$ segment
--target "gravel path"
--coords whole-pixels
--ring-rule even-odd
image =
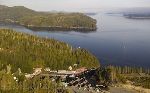
[[[110,87],[110,93],[139,93],[133,90],[129,90],[121,88]]]

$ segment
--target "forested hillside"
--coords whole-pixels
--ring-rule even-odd
[[[43,12],[39,12],[26,8],[22,6],[18,6],[10,7],[0,5],[0,21],[4,22],[15,23],[31,28],[50,28],[59,28],[71,30],[96,30],[96,20],[92,18],[81,13],[55,13]]]
[[[68,69],[69,66],[73,66],[74,64],[78,64],[78,67],[85,67],[89,68],[98,67],[99,65],[97,58],[87,51],[87,50],[79,48],[76,49],[71,47],[71,46],[63,42],[59,42],[59,41],[53,39],[49,39],[41,38],[34,36],[26,34],[20,33],[7,29],[1,29],[0,32],[0,69],[1,69],[7,65],[9,64],[12,66],[12,70],[15,71],[19,68],[24,72],[31,72],[34,67],[49,67],[56,70],[59,69]]]

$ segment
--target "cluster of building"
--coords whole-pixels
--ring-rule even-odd
[[[74,70],[72,70],[72,67],[69,67],[69,70],[50,70],[50,68],[44,68],[46,69],[38,68],[34,68],[34,72],[31,74],[26,74],[25,77],[31,79],[29,78],[33,78],[35,76],[45,77],[49,77],[53,79],[58,78],[60,78],[65,87],[69,86],[78,88],[80,88],[78,89],[83,88],[90,91],[92,90],[95,91],[95,90],[97,91],[101,91],[101,87],[102,88],[108,87],[104,85],[98,85],[98,81],[97,77],[98,78],[95,74],[96,73],[96,69],[87,69],[84,67]]]
[[[77,69],[73,71],[71,66],[70,68],[69,66],[69,70],[50,70],[50,68],[44,68],[46,69],[40,68],[33,68],[33,73],[31,74],[26,74],[25,77],[28,78],[33,78],[35,76],[39,75],[44,76],[45,74],[45,76],[49,75],[50,76],[54,76],[67,77],[67,76],[74,77],[79,75],[87,71],[88,70],[84,67],[83,67],[79,69]]]

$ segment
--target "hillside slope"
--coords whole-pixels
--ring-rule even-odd
[[[30,72],[33,68],[34,67],[49,67],[56,70],[59,69],[68,69],[69,66],[73,66],[74,64],[78,64],[78,66],[77,68],[81,67],[85,67],[89,68],[98,67],[99,65],[97,58],[87,51],[88,50],[78,48],[78,49],[73,48],[69,45],[63,42],[59,42],[59,41],[53,39],[49,39],[41,38],[34,36],[26,34],[20,33],[7,29],[0,29],[0,69],[6,65],[11,64],[14,72],[17,68],[21,68],[23,71],[24,72]]]

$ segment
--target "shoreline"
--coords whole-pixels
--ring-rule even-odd
[[[50,31],[74,31],[85,32],[89,32],[96,31],[96,28],[92,28],[82,27],[71,27],[67,28],[63,27],[56,27],[58,26],[52,27],[42,27],[38,26],[40,27],[36,26],[24,26],[25,27],[32,30],[37,31],[45,30]],[[24,25],[20,25],[22,26]]]
[[[93,32],[97,30],[97,27],[90,28],[88,27],[69,27],[55,26],[40,26],[26,25],[22,24],[18,22],[10,22],[0,21],[0,24],[8,25],[6,24],[17,25],[22,26],[28,29],[35,31],[40,31],[44,30],[51,31],[69,31],[84,32]]]
[[[0,20],[0,24],[4,24],[8,25],[6,24],[17,25],[22,26],[26,28],[30,29],[34,31],[46,30],[49,31],[69,31],[84,32],[92,32],[97,30],[97,27],[69,27],[55,26],[41,26],[27,25],[20,23],[17,21],[16,22],[14,21],[12,22]]]

